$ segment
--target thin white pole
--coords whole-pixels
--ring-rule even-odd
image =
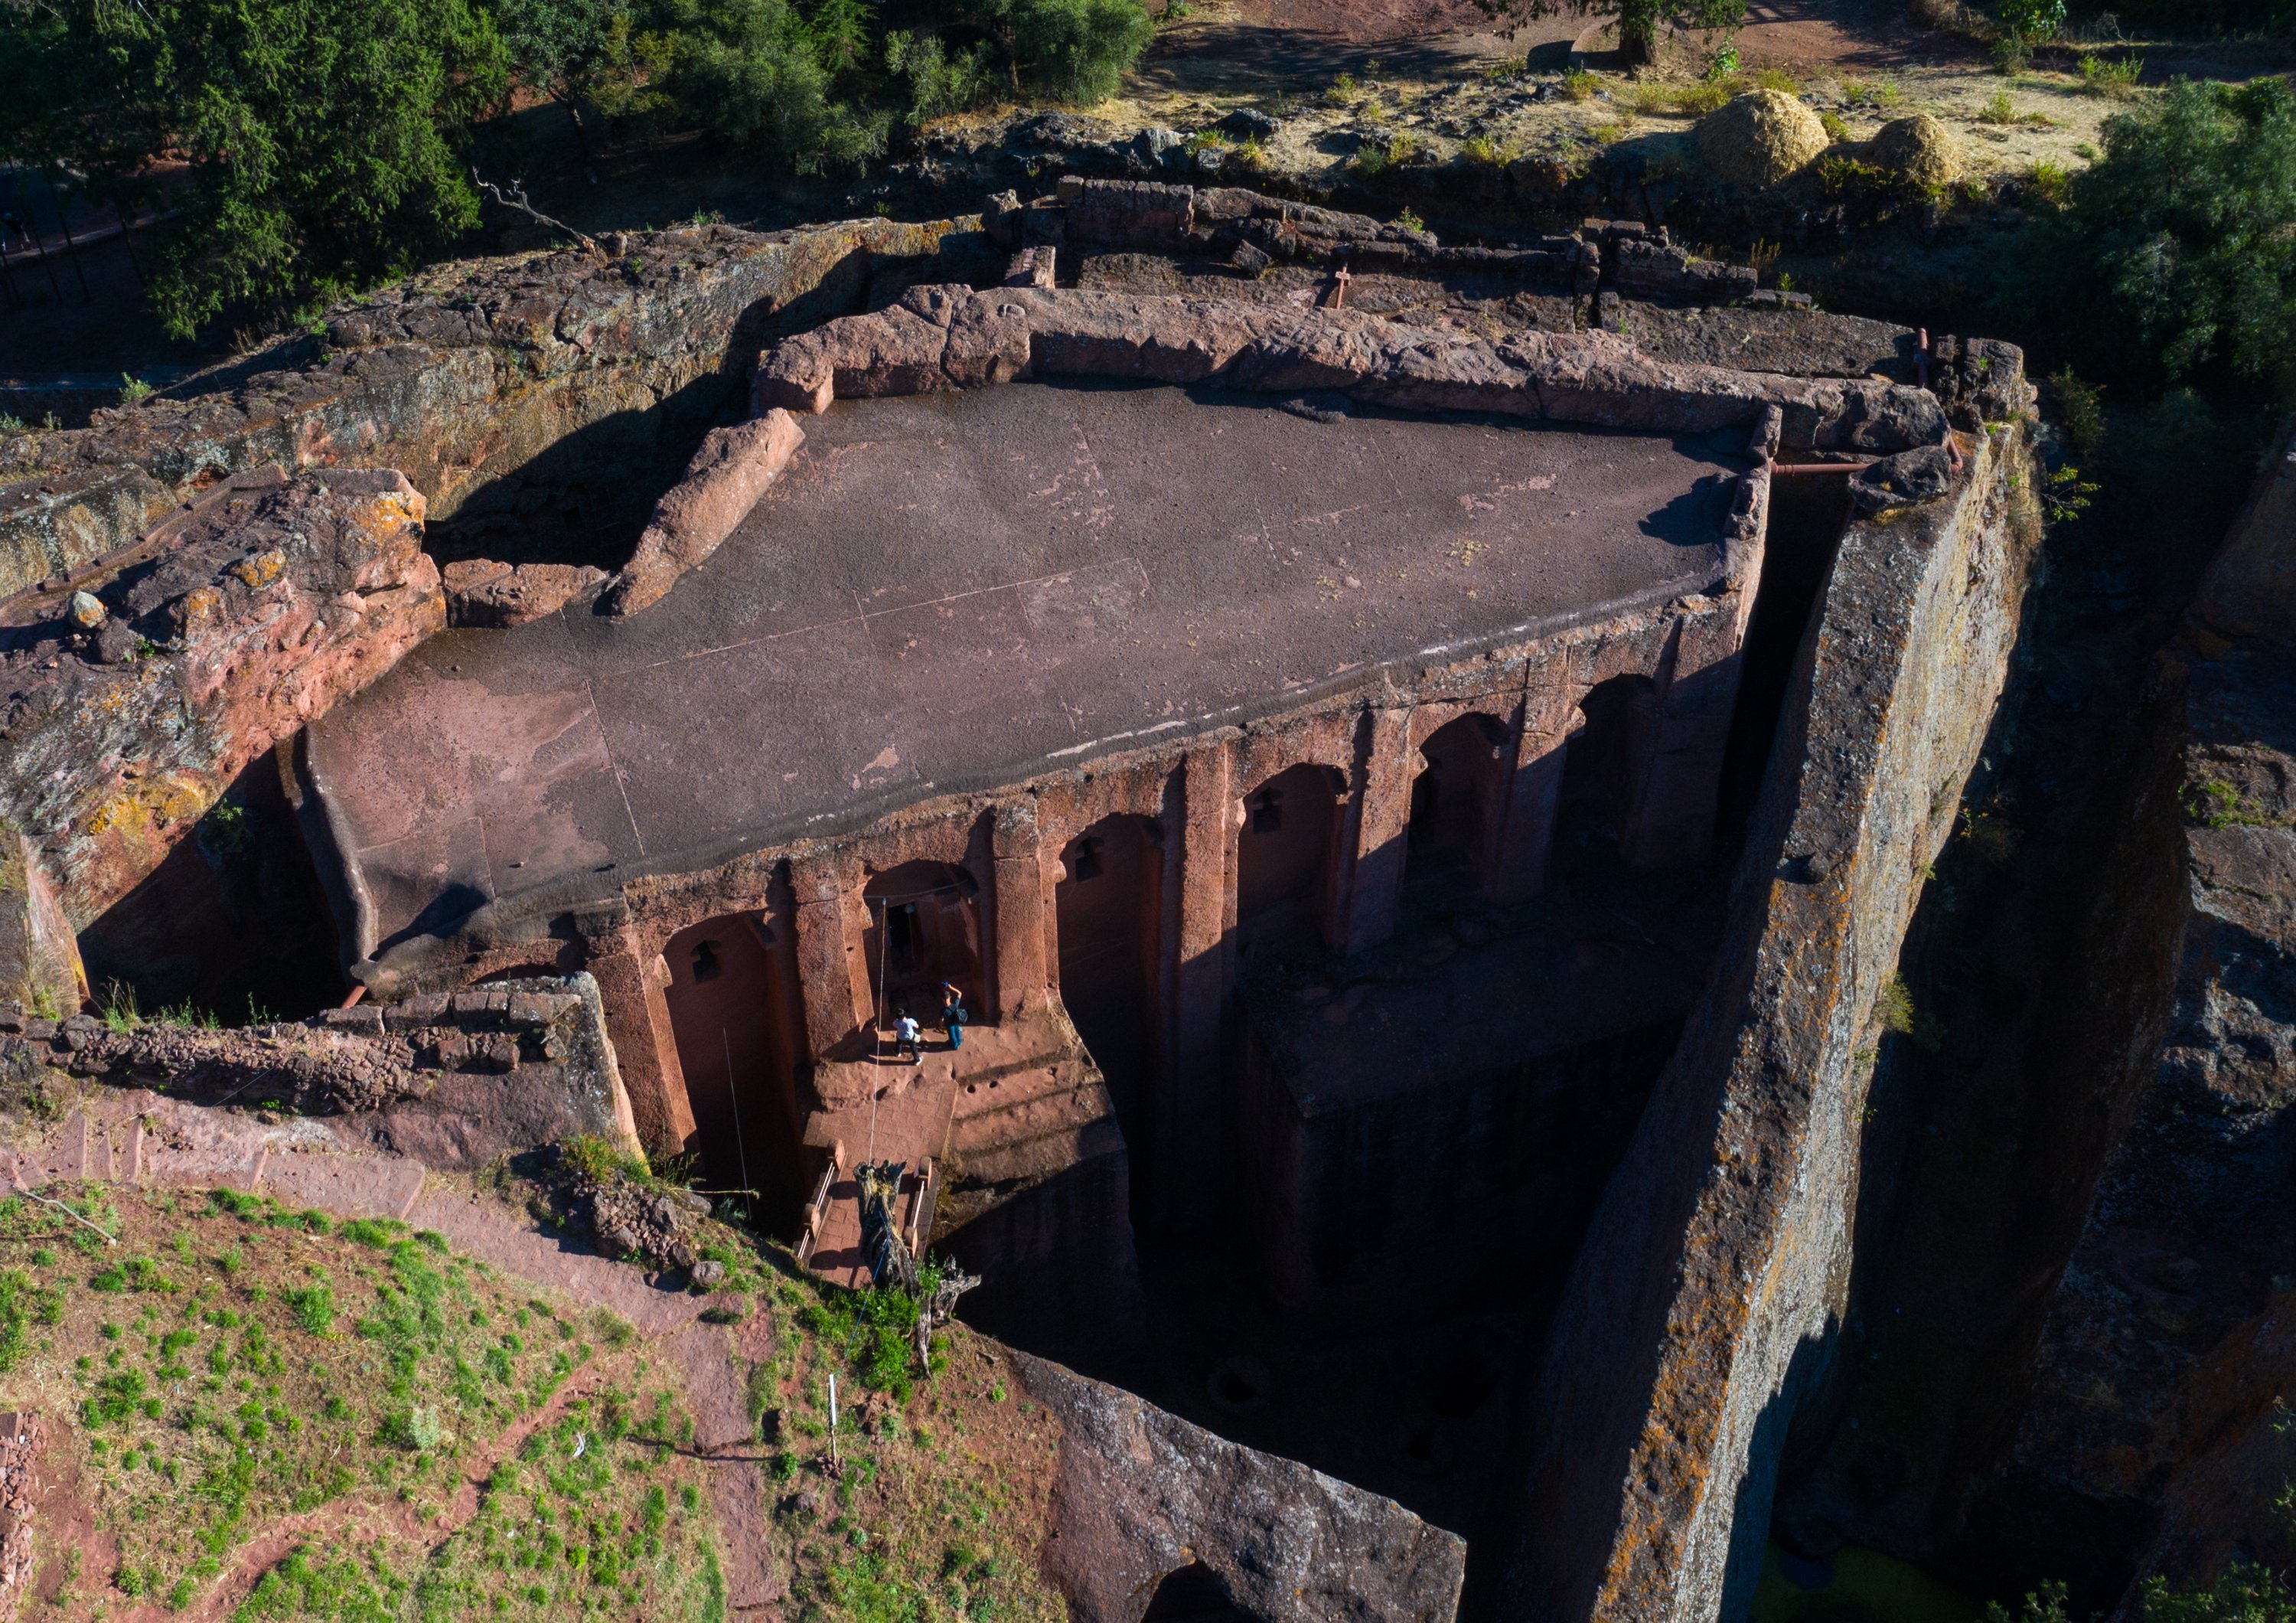
[[[727,1069],[728,1092],[736,1138],[738,1163],[751,1221],[754,1224],[754,1195],[747,1192],[753,1190],[746,1166],[746,1149],[742,1140],[738,1105],[738,1094],[730,1048],[730,1031],[721,1025],[721,1036]]]

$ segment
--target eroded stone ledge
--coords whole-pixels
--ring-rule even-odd
[[[1755,422],[1769,406],[1781,411],[1780,443],[1791,449],[1896,451],[1941,442],[1948,423],[1944,405],[1927,390],[1874,380],[1803,378],[1652,361],[1616,334],[1523,332],[1499,342],[1334,309],[1295,309],[1210,300],[1070,290],[916,286],[884,311],[839,318],[778,343],[760,356],[752,387],[752,409],[825,410],[831,400],[974,387],[1028,376],[1079,374],[1181,384],[1212,383],[1261,392],[1333,391],[1411,410],[1494,412],[1554,422],[1667,432],[1707,432]]]
[[[83,928],[151,870],[250,761],[390,669],[406,651],[445,625],[445,601],[437,568],[422,549],[424,498],[397,472],[329,470],[289,476],[274,468],[230,480],[72,594],[34,594],[7,606],[0,645],[0,800],[36,846],[71,927]]]

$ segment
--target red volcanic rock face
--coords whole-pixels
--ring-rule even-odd
[[[32,840],[74,927],[83,927],[135,885],[197,822],[245,763],[382,674],[415,644],[445,625],[445,602],[436,565],[421,549],[424,498],[396,471],[326,471],[289,477],[274,469],[236,477],[163,524],[84,588],[102,606],[101,626],[88,630],[72,618],[65,594],[25,594],[0,608],[0,812]]]

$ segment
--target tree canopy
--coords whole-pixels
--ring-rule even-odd
[[[152,296],[166,325],[184,335],[229,307],[296,304],[419,263],[477,221],[477,203],[459,150],[469,124],[505,95],[507,62],[493,21],[464,0],[65,0],[7,8],[0,42],[0,131],[13,155],[80,169],[117,195],[134,192],[147,164],[166,154],[188,161],[193,179],[160,243]]]
[[[593,152],[593,112],[634,138],[668,128],[699,129],[796,175],[853,168],[882,152],[900,127],[1006,94],[1090,103],[1112,94],[1152,31],[1140,0],[0,0],[0,156],[86,176],[100,194],[151,198],[156,166],[179,161],[190,170],[148,270],[153,305],[169,331],[185,336],[220,318],[274,321],[438,257],[480,220],[470,161],[476,132],[521,89],[565,107],[586,161]]]
[[[2289,386],[2287,337],[2296,321],[2296,96],[2283,79],[2266,77],[2244,86],[2181,82],[2146,104],[2106,122],[2103,159],[2072,180],[2067,206],[2032,223],[2009,294],[2017,314],[2056,331],[2087,377],[2122,377],[2151,389],[2214,374],[2254,389]]]

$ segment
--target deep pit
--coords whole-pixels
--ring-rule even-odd
[[[1858,324],[1807,375],[1675,364],[1569,325],[1484,333],[1357,312],[1191,261],[1193,283],[1232,279],[1235,299],[1142,296],[1111,271],[1089,288],[972,289],[941,251],[859,253],[833,301],[760,312],[701,289],[681,366],[638,413],[600,387],[591,424],[473,486],[404,568],[423,635],[249,753],[199,828],[131,887],[100,827],[59,870],[89,968],[155,998],[314,1011],[355,991],[387,1034],[427,999],[587,972],[636,1140],[726,1200],[829,1286],[869,1286],[892,1237],[981,1276],[961,1309],[974,1328],[1147,1400],[1163,1418],[1371,1491],[1464,1538],[1479,1586],[1552,1561],[1598,1565],[1600,1534],[1523,1553],[1526,1440],[1549,1426],[1602,1270],[1663,1290],[1657,1199],[1622,1217],[1620,1190],[1696,1144],[1676,1125],[1740,1009],[1773,863],[1797,886],[1911,864],[1841,869],[1787,839],[1808,757],[1871,762],[1874,749],[1830,742],[1842,715],[1919,716],[1925,703],[1837,704],[1831,680],[1883,693],[1908,679],[1841,626],[1932,627],[2015,572],[1930,577],[1939,527],[1992,546],[2021,442],[1983,433],[1979,386],[2020,410],[2012,350],[1931,391],[1906,383],[1911,334]],[[679,465],[736,391],[691,358],[770,339],[752,395],[802,430],[748,510],[677,557],[674,585],[630,613],[592,584],[513,624],[473,619],[430,562],[622,564],[600,538],[670,511]],[[1155,1618],[1262,1617],[1234,1550],[1177,1562],[1160,1545],[1134,1601]],[[1526,251],[1508,275],[1565,278],[1514,310],[1572,322],[1576,246]],[[1881,481],[1951,451],[1935,494],[1894,507]],[[1078,196],[1146,219],[1184,187]],[[1922,768],[1949,814],[1959,734]],[[1491,314],[1424,266],[1430,308]],[[1980,663],[1947,708],[1989,703]],[[895,1041],[905,1011],[925,1027],[914,1061]],[[1634,1407],[1640,1352],[1605,1396]],[[1678,255],[1688,295],[1722,284]],[[1881,615],[1874,581],[1919,606]],[[1408,265],[1362,291],[1399,299]]]

